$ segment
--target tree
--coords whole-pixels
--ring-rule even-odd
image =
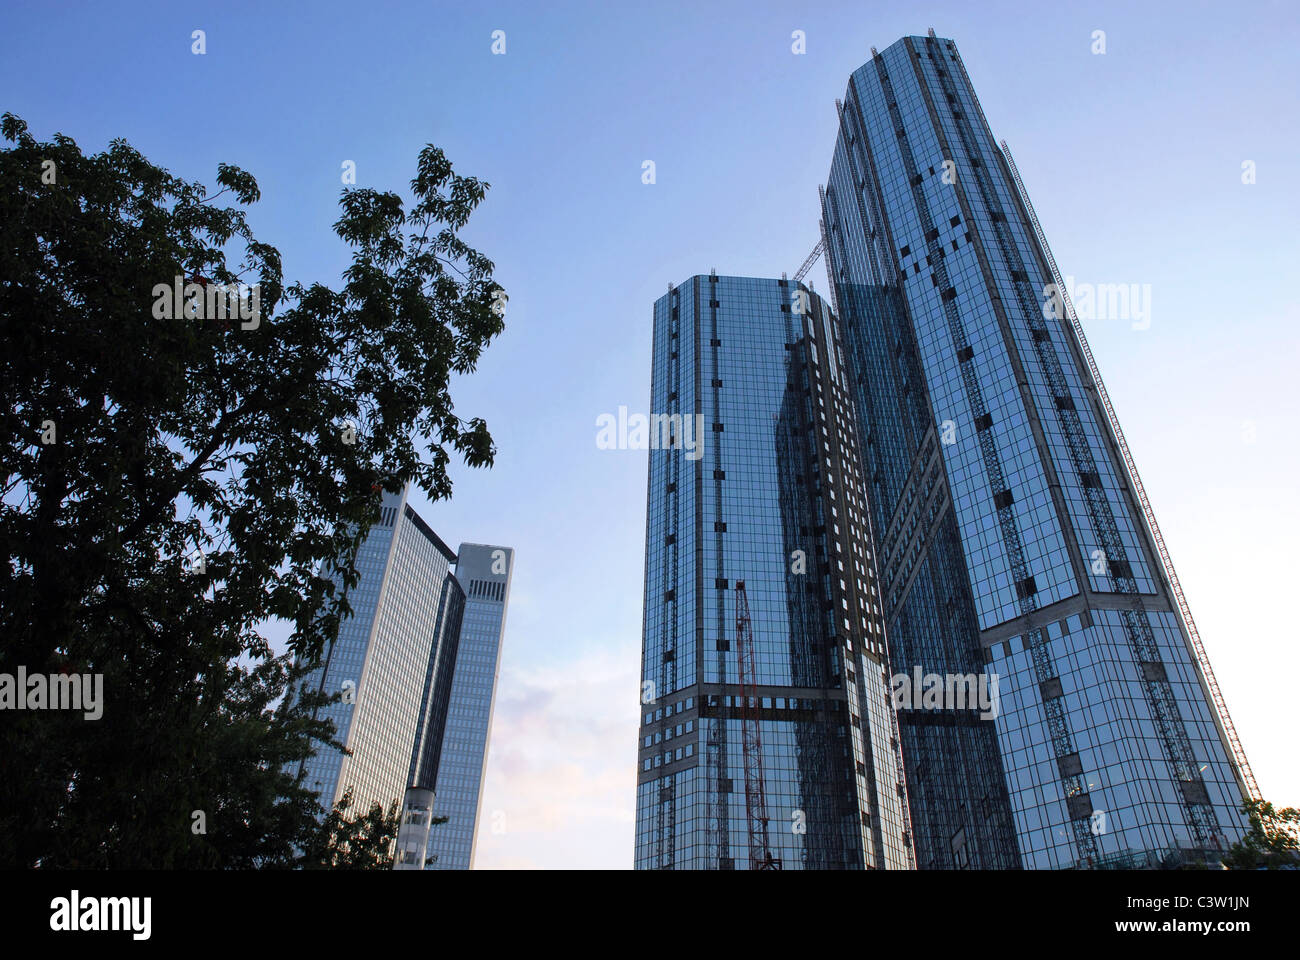
[[[311,840],[294,860],[293,865],[309,869],[347,869],[386,870],[392,868],[393,846],[400,828],[397,799],[392,800],[386,812],[378,802],[373,802],[368,813],[350,819],[347,814],[355,802],[353,791],[349,789],[322,822]],[[448,822],[448,816],[431,818],[431,827]]]
[[[103,675],[103,714],[95,721],[69,710],[0,710],[0,861],[2,866],[210,867],[286,863],[310,840],[324,811],[282,769],[332,741],[331,727],[312,720],[313,699],[283,702],[298,667],[316,662],[348,614],[356,550],[377,517],[382,493],[412,481],[436,500],[451,495],[447,468],[454,454],[472,466],[491,466],[495,451],[485,422],[456,415],[449,379],[474,370],[482,350],[503,328],[504,295],[492,279],[493,264],[458,236],[488,185],[456,174],[443,152],[429,144],[419,154],[409,210],[397,193],[347,188],[334,230],[353,252],[340,286],[286,284],[278,250],[254,237],[244,210],[261,196],[252,175],[221,163],[215,193],[157,167],[121,139],[89,156],[64,134],[39,143],[19,118],[5,113],[0,166],[0,542],[9,560],[0,569],[0,673]],[[292,624],[288,652],[275,657],[263,634],[271,617]]]
[[[347,815],[354,802],[353,792],[349,789],[324,820],[312,843],[306,847],[299,861],[300,865],[307,869],[358,869],[379,870],[390,869],[392,864],[392,846],[399,828],[398,802],[393,799],[386,812],[378,802],[373,802],[367,814],[350,819]]]
[[[1292,808],[1275,809],[1273,804],[1262,800],[1250,799],[1243,804],[1242,811],[1249,816],[1250,828],[1241,841],[1234,845],[1222,861],[1227,869],[1300,869],[1300,809]]]

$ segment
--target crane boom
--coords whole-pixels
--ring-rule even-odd
[[[796,284],[801,281],[822,254],[824,249],[824,242],[819,239],[819,241],[794,275],[793,280]]]
[[[782,870],[782,862],[773,856],[770,848],[759,722],[760,699],[758,695],[757,666],[749,608],[744,580],[738,580],[735,587],[737,654],[742,720],[742,751],[744,756],[746,805],[749,835],[750,868],[757,870]]]

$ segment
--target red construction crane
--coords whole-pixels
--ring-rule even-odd
[[[744,580],[738,580],[735,587],[738,676],[741,694],[742,744],[745,773],[745,793],[749,835],[750,868],[760,870],[782,870],[782,861],[774,857],[769,846],[768,821],[759,721],[760,700],[758,695],[757,668],[750,615]]]

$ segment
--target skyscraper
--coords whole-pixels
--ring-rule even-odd
[[[980,668],[1000,681],[1000,710],[991,722],[954,709],[904,709],[899,715],[919,867],[1055,867],[1144,866],[1211,858],[1239,838],[1244,822],[1238,809],[1250,776],[1203,653],[1187,627],[1144,510],[1085,345],[1056,286],[1055,265],[1004,153],[997,147],[953,42],[932,36],[901,39],[852,74],[841,110],[839,134],[822,206],[823,232],[854,397],[890,657],[896,670],[957,674]]]
[[[321,708],[318,714],[334,721],[338,740],[350,747],[351,757],[324,746],[301,765],[304,783],[317,790],[327,809],[351,788],[357,809],[363,812],[376,800],[385,808],[394,800],[400,801],[419,763],[428,764],[424,749],[425,731],[439,726],[446,707],[430,709],[429,695],[440,653],[457,635],[460,587],[449,573],[456,556],[406,503],[406,489],[399,493],[385,493],[379,518],[360,548],[355,566],[361,576],[348,597],[354,614],[342,622],[337,639],[326,652],[321,665],[304,680],[304,687],[343,694],[342,700]]]
[[[394,800],[402,801],[402,827],[395,854],[395,868],[470,868],[486,758],[513,554],[510,548],[465,544],[454,554],[408,503],[405,488],[400,494],[385,493],[379,517],[359,549],[356,565],[360,578],[348,597],[353,610],[319,666],[303,680],[303,687],[343,695],[342,700],[319,709],[318,714],[334,721],[338,739],[350,749],[351,757],[322,746],[300,766],[305,784],[316,789],[327,808],[352,789],[356,812],[364,813],[375,800],[386,808]],[[447,816],[448,822],[430,827],[432,817]],[[423,859],[416,844],[426,844]]]
[[[448,822],[431,828],[426,869],[471,869],[474,860],[495,697],[515,551],[504,547],[462,543],[458,551],[455,577],[464,596],[464,608],[461,620],[441,742],[441,756],[436,766],[434,816],[448,816]]]
[[[642,869],[899,868],[910,866],[906,798],[889,694],[878,590],[871,565],[870,522],[864,501],[854,416],[835,320],[821,298],[788,280],[695,276],[656,301],[654,317],[641,712],[637,799],[635,866]]]

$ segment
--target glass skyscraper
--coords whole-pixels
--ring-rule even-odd
[[[448,822],[431,828],[426,869],[471,869],[474,860],[492,720],[514,556],[511,548],[461,543],[457,558],[455,577],[464,596],[464,612],[460,623],[454,669],[447,701],[440,761],[436,766],[434,817],[447,816]]]
[[[911,860],[899,743],[890,706],[879,591],[873,571],[870,530],[855,419],[836,322],[821,298],[789,280],[695,276],[657,300],[654,310],[640,743],[638,757],[635,866],[642,869],[907,868]],[[743,651],[752,650],[752,685],[740,690]]]
[[[904,38],[876,55],[850,77],[822,211],[823,231],[851,385],[890,659],[900,672],[966,673],[977,669],[1000,679],[1000,709],[991,721],[954,709],[903,709],[899,716],[919,868],[1151,866],[1211,858],[1241,837],[1244,782],[1196,656],[1078,338],[1052,291],[1053,265],[1005,157],[994,141],[953,41],[932,36]]]
[[[456,556],[406,504],[406,491],[385,494],[379,518],[359,550],[356,567],[361,576],[348,597],[354,614],[341,622],[339,633],[319,667],[306,678],[303,685],[329,693],[342,692],[343,700],[321,708],[319,714],[335,722],[338,740],[350,747],[351,757],[323,747],[301,765],[304,783],[317,790],[327,809],[352,788],[357,811],[364,812],[376,800],[384,807],[403,797],[412,773],[414,746],[428,723],[438,724],[439,710],[429,711],[426,699],[432,669],[449,636],[455,640],[456,620],[441,614],[464,601],[450,570]]]
[[[303,687],[343,694],[341,701],[319,708],[318,715],[334,721],[338,739],[352,751],[350,757],[325,746],[301,764],[300,775],[328,809],[351,788],[354,796],[353,814],[364,813],[376,800],[386,809],[395,799],[403,804],[403,829],[394,861],[398,869],[420,866],[419,850],[407,850],[412,837],[428,838],[424,866],[467,869],[471,865],[513,553],[512,549],[462,543],[459,555],[449,548],[408,503],[405,491],[384,494],[380,516],[360,548],[356,562],[360,578],[348,596],[354,614],[344,622],[320,665],[303,680]],[[449,816],[448,823],[428,827],[431,817]],[[495,633],[488,640],[488,621],[495,623]]]

